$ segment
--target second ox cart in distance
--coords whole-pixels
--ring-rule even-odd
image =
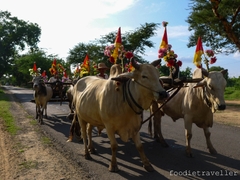
[[[50,72],[52,77],[48,78],[47,74],[45,70],[41,73],[41,68],[37,68],[35,61],[32,69],[29,69],[30,73],[30,76],[31,74],[33,78],[37,76],[41,77],[42,80],[45,85],[51,87],[52,89],[52,96],[50,100],[48,101],[53,102],[60,102],[60,104],[61,106],[63,101],[68,101],[66,94],[66,92],[70,85],[72,85],[72,81],[69,77],[66,72],[66,70],[59,62],[58,65],[56,59],[54,59],[52,63],[52,65],[48,72]],[[34,99],[32,99],[31,102],[34,102]]]

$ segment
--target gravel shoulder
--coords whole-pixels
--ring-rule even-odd
[[[237,101],[226,101],[226,110],[222,111],[217,111],[214,115],[214,122],[216,122],[228,125],[240,127],[240,102],[239,100]]]
[[[17,121],[17,125],[19,129],[16,135],[10,135],[6,130],[3,124],[3,120],[1,118],[0,121],[0,180],[11,180],[15,179],[20,180],[31,180],[35,179],[39,180],[52,179],[60,180],[91,179],[88,175],[77,163],[70,160],[63,154],[57,151],[54,144],[47,138],[41,130],[35,119],[28,114],[21,106],[20,104],[12,100],[10,110],[13,116]],[[12,96],[9,97],[13,98]]]

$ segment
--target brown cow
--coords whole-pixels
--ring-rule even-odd
[[[209,127],[212,127],[213,123],[213,114],[218,110],[225,110],[224,90],[226,85],[226,81],[224,77],[228,70],[223,70],[219,72],[215,71],[209,72],[203,69],[198,69],[193,73],[193,78],[200,78],[204,75],[204,79],[200,82],[196,84],[191,83],[187,84],[187,87],[183,87],[170,101],[165,104],[161,110],[155,114],[154,121],[154,134],[159,140],[163,146],[168,146],[164,140],[162,136],[161,129],[161,117],[163,116],[162,112],[163,113],[171,117],[175,121],[181,118],[184,118],[186,141],[186,150],[187,156],[192,157],[190,142],[192,135],[192,123],[195,123],[198,127],[203,128],[207,144],[209,151],[213,154],[217,153],[212,144],[210,140],[210,136]],[[152,107],[154,112],[158,108],[159,104],[155,101]],[[198,75],[201,74],[201,76]]]
[[[33,84],[34,94],[34,98],[36,105],[36,119],[38,119],[39,123],[42,124],[43,124],[43,112],[45,109],[45,118],[47,118],[47,103],[51,98],[53,94],[52,88],[45,85],[45,84],[41,76],[37,76],[32,79]]]
[[[125,142],[130,138],[133,140],[139,153],[145,169],[148,171],[153,171],[153,168],[145,155],[141,141],[139,132],[142,120],[141,116],[143,109],[148,109],[151,104],[152,100],[162,99],[167,97],[167,93],[159,83],[159,73],[154,66],[158,65],[161,60],[154,61],[152,64],[136,64],[132,58],[131,63],[135,69],[133,72],[120,74],[118,78],[114,78],[114,80],[122,81],[122,83],[118,84],[118,90],[116,91],[116,82],[108,78],[108,80],[90,76],[80,79],[74,87],[74,100],[73,100],[80,125],[85,149],[85,159],[91,159],[89,152],[89,150],[94,152],[92,141],[92,126],[96,126],[100,129],[106,128],[106,131],[111,144],[112,156],[111,162],[109,166],[109,170],[114,172],[118,171],[116,155],[118,146],[115,138],[115,134],[119,135],[121,139]],[[91,125],[88,130],[86,135],[87,128],[87,124]],[[87,133],[88,135],[88,145],[87,142]]]

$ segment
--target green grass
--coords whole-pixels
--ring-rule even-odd
[[[51,145],[52,144],[51,140],[47,137],[42,137],[41,140],[43,143],[44,144]]]
[[[24,149],[20,149],[19,148],[18,152],[22,153],[26,151]]]
[[[224,96],[225,100],[240,100],[240,90],[235,88],[236,87],[226,87]]]
[[[38,120],[37,122],[34,118],[34,120],[31,120],[30,123],[32,125],[38,125]],[[32,118],[32,117],[31,116],[31,118]]]
[[[5,94],[1,87],[0,88],[0,117],[4,122],[5,127],[6,125],[7,130],[10,134],[15,135],[17,133],[18,129],[18,128],[15,123],[14,119],[9,110],[9,109],[11,105],[9,101],[9,99],[8,95]]]
[[[25,161],[21,163],[20,162],[19,166],[26,169],[35,168],[37,168],[38,164],[38,162],[36,161]]]

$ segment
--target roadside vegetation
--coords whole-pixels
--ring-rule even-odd
[[[230,100],[240,100],[240,77],[236,78],[235,77],[231,78],[228,78],[227,81],[227,88],[225,90],[225,99]]]
[[[17,124],[16,126],[15,121],[9,110],[11,105],[9,101],[9,97],[5,94],[2,88],[0,86],[0,108],[1,106],[0,111],[0,119],[2,119],[7,130],[10,134],[15,135],[17,133],[18,129]]]
[[[225,96],[224,94],[225,100],[240,100],[240,90],[235,88],[236,87],[227,87],[225,90]]]

